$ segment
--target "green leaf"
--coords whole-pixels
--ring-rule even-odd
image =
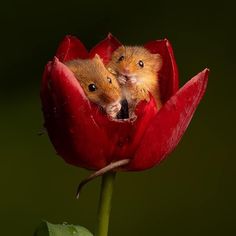
[[[87,229],[81,226],[78,226],[66,224],[52,224],[48,222],[42,222],[36,230],[34,236],[93,236]]]

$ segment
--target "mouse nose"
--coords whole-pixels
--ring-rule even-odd
[[[129,74],[130,72],[129,68],[127,67],[126,66],[123,70],[124,74]]]
[[[100,95],[100,98],[103,103],[107,104],[111,103],[116,102],[117,99],[116,94],[117,93],[110,93],[112,94],[104,93]]]

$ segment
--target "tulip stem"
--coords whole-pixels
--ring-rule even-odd
[[[116,172],[106,172],[102,177],[101,189],[100,196],[99,204],[98,208],[97,223],[96,227],[95,236],[108,236],[109,219],[111,207],[112,194],[113,192],[114,184],[115,180]]]

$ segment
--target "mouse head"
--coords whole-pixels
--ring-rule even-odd
[[[126,78],[134,76],[138,77],[141,76],[141,77],[146,75],[150,73],[156,73],[161,69],[162,63],[162,59],[160,55],[161,54],[153,54],[143,47],[133,46],[121,46],[113,53],[112,58],[109,64],[108,65],[108,69],[114,73],[115,74],[121,75],[126,77]]]
[[[114,77],[105,67],[102,61],[97,54],[93,59],[81,60],[76,60],[66,64],[72,71],[75,75],[84,91],[89,100],[105,108],[107,105],[119,102],[121,98],[121,91],[117,81]]]

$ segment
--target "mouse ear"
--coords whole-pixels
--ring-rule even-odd
[[[99,55],[97,54],[96,53],[93,59],[95,60],[103,63],[103,61]]]
[[[154,54],[152,54],[156,61],[156,70],[159,71],[161,69],[163,62],[162,56],[160,54],[156,53]]]
[[[120,51],[125,51],[125,47],[126,46],[122,45],[121,46],[117,48],[117,49],[114,53],[116,56],[118,54],[119,56]]]
[[[125,50],[125,46],[123,45],[121,45],[117,50],[121,49]]]
[[[113,57],[119,59],[117,57],[123,56],[122,55],[124,51],[125,53],[125,47],[126,46],[122,45],[118,47],[112,54],[111,60]]]
[[[80,65],[76,62],[78,61],[73,60],[75,61],[71,61],[64,63],[73,73],[77,73],[76,72],[78,69],[78,65]]]

